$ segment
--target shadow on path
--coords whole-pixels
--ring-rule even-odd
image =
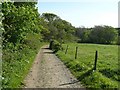
[[[49,49],[50,51],[50,48],[48,47],[43,48],[41,49]]]
[[[75,80],[69,83],[60,84],[59,86],[67,85],[74,84],[80,82],[77,80]]]
[[[41,49],[45,49],[48,50],[43,53],[47,54],[54,54],[54,53],[50,48],[46,47]],[[49,50],[51,51],[48,51]]]
[[[52,52],[43,52],[46,54],[55,54]]]
[[[91,73],[92,75],[92,73],[94,69],[95,68],[93,68],[89,70],[85,73],[78,77],[78,81],[79,79],[80,81],[86,77],[90,76]]]

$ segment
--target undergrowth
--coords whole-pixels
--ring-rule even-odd
[[[25,43],[20,44],[20,43],[15,45],[12,43],[7,43],[7,44],[4,48],[2,52],[3,56],[2,57],[2,88],[18,88],[23,86],[24,85],[23,81],[27,74],[28,74],[29,70],[30,69],[32,65],[36,55],[40,49],[41,47],[42,46],[46,44],[47,43],[42,42],[39,40],[37,35],[32,34],[26,39],[27,40],[23,42]]]

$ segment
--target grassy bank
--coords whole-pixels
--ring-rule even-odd
[[[28,72],[31,67],[36,55],[40,49],[41,47],[42,46],[46,44],[47,43],[39,42],[34,43],[36,42],[32,43],[31,46],[29,43],[29,47],[27,44],[18,45],[14,47],[12,46],[14,45],[8,45],[7,44],[8,48],[4,49],[3,50],[2,71],[2,87],[5,88],[17,88],[22,86],[23,85],[23,81]]]
[[[69,44],[63,44],[63,47],[64,49],[58,52],[57,51],[57,55],[65,64],[77,78],[77,79],[81,81],[85,87],[92,88],[118,88],[118,84],[120,80],[118,77],[120,76],[120,71],[118,69],[118,46],[114,45],[109,45],[91,44],[77,44],[69,43]],[[97,70],[93,70],[95,58],[95,53],[96,49],[98,51],[98,55]],[[78,47],[78,55],[76,60],[75,58],[75,49],[77,45]],[[68,45],[68,52],[65,54],[66,49],[67,45]]]

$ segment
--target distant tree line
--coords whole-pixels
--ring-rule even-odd
[[[76,35],[78,38],[78,42],[85,43],[89,43],[104,44],[119,44],[118,41],[118,29],[116,28],[112,28],[114,27],[103,25],[105,26],[95,26],[92,28],[88,28],[82,27],[76,28]]]

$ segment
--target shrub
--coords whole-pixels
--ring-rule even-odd
[[[57,51],[62,49],[62,47],[61,43],[60,43],[56,40],[54,40],[52,44],[52,49],[55,54]]]

